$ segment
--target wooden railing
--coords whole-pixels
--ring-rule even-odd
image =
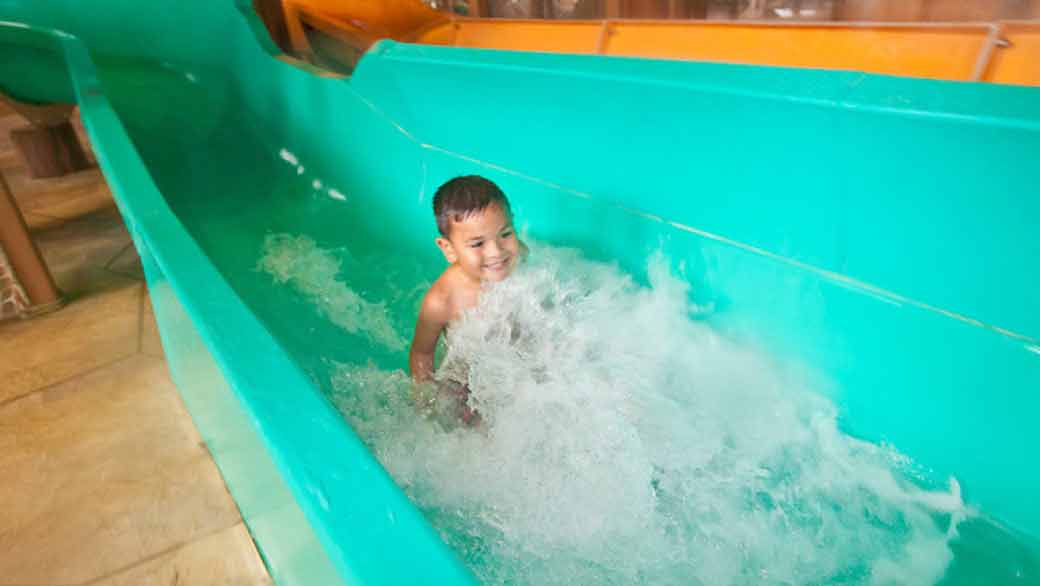
[[[418,0],[389,0],[379,3],[337,0],[283,0],[291,52],[304,60],[317,61],[308,31],[313,31],[354,48],[359,55],[380,37],[419,43],[493,49],[596,54],[846,70],[927,78],[1040,86],[1040,21],[937,23],[836,22],[661,20],[604,19],[600,20],[520,20],[462,17],[429,9]]]

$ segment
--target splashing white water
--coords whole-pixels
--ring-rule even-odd
[[[447,428],[416,415],[406,374],[341,363],[332,375],[333,398],[382,462],[486,583],[521,584],[934,584],[953,557],[947,544],[966,511],[954,481],[949,492],[923,490],[905,479],[891,451],[840,433],[833,404],[782,376],[767,356],[724,339],[708,326],[690,318],[687,284],[672,275],[661,257],[650,261],[650,288],[641,287],[612,266],[591,262],[572,251],[533,246],[531,259],[508,279],[484,292],[479,306],[455,324],[439,378],[465,383],[483,419],[482,429]]]
[[[403,350],[408,343],[394,328],[387,316],[385,304],[368,302],[347,285],[340,275],[341,262],[329,251],[318,247],[312,238],[305,236],[295,236],[283,233],[266,236],[262,256],[258,264],[259,269],[271,275],[277,283],[288,283],[314,303],[322,314],[335,324],[349,332],[367,336],[372,342],[392,350]]]

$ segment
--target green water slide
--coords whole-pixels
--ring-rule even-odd
[[[1034,423],[1040,415],[1040,188],[1040,89],[898,78],[859,73],[474,50],[380,42],[348,78],[325,77],[281,60],[247,1],[189,0],[159,7],[123,0],[84,4],[67,0],[0,0],[0,89],[29,102],[78,102],[99,160],[142,256],[171,371],[273,575],[280,584],[463,584],[474,577],[395,484],[319,389],[314,374],[323,354],[395,367],[396,353],[321,336],[320,316],[300,314],[290,300],[280,301],[255,268],[266,234],[304,232],[328,246],[401,250],[435,273],[441,262],[430,243],[435,230],[429,207],[432,190],[451,176],[481,172],[504,187],[523,226],[540,241],[573,246],[641,276],[647,256],[658,250],[684,267],[697,305],[710,308],[718,330],[752,338],[778,360],[807,368],[839,407],[842,430],[854,436],[891,445],[939,478],[957,477],[967,503],[1024,536],[1040,537],[1040,474]]]

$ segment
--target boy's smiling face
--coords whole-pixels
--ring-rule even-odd
[[[513,228],[511,215],[497,203],[492,203],[482,210],[450,224],[449,236],[437,238],[437,243],[449,263],[457,264],[466,276],[476,283],[484,281],[499,282],[509,276],[519,259],[520,245]]]

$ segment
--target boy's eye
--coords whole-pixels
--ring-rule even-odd
[[[478,241],[470,243],[470,247],[473,248],[478,248],[482,246],[484,242],[482,241]]]
[[[504,232],[500,235],[504,238],[508,238],[512,236],[513,235],[513,231],[512,230],[508,230]]]

